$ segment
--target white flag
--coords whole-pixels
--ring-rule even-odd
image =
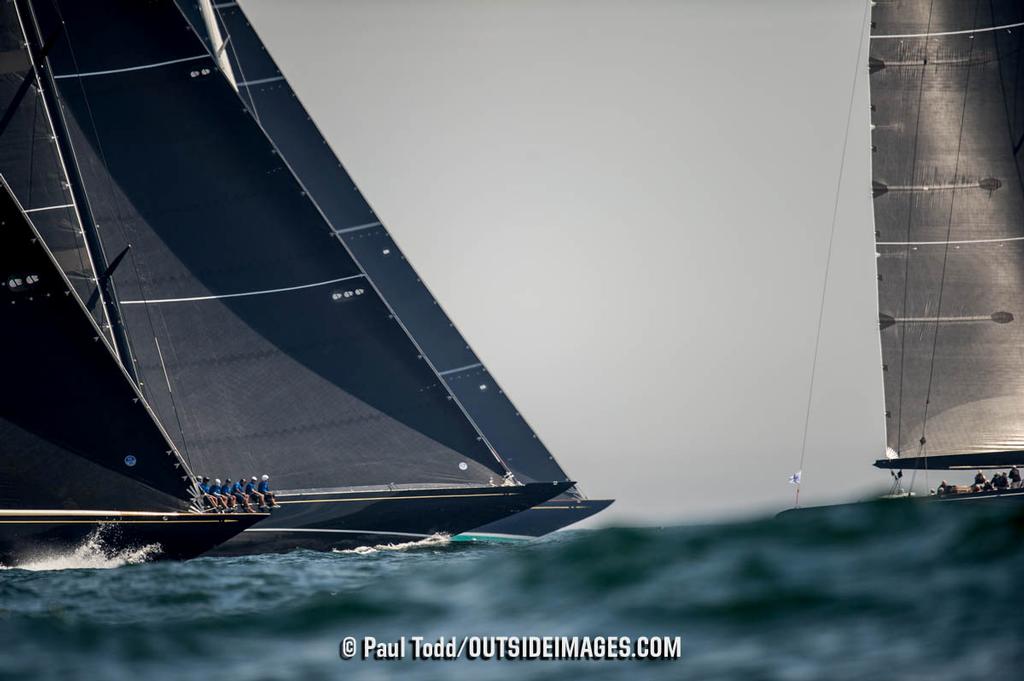
[[[798,471],[789,477],[789,484],[800,485],[801,479],[802,471]]]

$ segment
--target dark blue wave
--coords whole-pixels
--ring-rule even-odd
[[[185,669],[236,679],[384,678],[400,670],[418,678],[511,678],[762,679],[1022,679],[1019,647],[1024,634],[1020,580],[1024,573],[1024,518],[1018,510],[883,501],[745,522],[691,527],[627,528],[571,532],[524,545],[446,544],[364,555],[297,552],[286,555],[51,571],[0,570],[0,678],[181,678]],[[682,635],[683,658],[674,662],[388,663],[339,661],[336,648],[342,636],[370,634],[385,640],[403,635],[534,634]]]

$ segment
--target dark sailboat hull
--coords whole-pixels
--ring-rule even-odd
[[[497,541],[529,539],[539,537],[569,526],[592,516],[610,506],[614,500],[606,499],[594,500],[560,496],[533,507],[525,511],[473,529],[459,535],[454,539],[462,541]]]
[[[570,480],[551,483],[532,483],[518,486],[340,492],[297,494],[279,493],[280,509],[275,509],[271,516],[212,551],[210,555],[237,555],[284,552],[300,548],[323,551],[416,541],[436,534],[454,535],[534,507],[563,492],[573,484]]]
[[[97,551],[107,555],[153,547],[146,560],[183,560],[196,557],[264,518],[266,514],[163,513],[143,512],[29,510],[0,510],[0,565],[11,567],[70,553],[88,544],[93,544]]]
[[[1012,490],[944,495],[912,496],[890,496],[869,500],[839,504],[793,508],[779,512],[776,517],[780,517],[794,514],[870,504],[885,503],[950,503],[954,502],[962,504],[1000,504],[1009,507],[1024,506],[1024,489],[1012,489]]]

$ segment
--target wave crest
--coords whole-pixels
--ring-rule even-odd
[[[373,546],[363,546],[350,549],[334,549],[332,553],[346,554],[369,555],[384,551],[403,551],[414,549],[443,546],[451,543],[451,536],[443,533],[438,533],[420,540],[390,544],[381,544]]]

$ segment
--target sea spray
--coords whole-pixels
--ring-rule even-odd
[[[73,550],[39,554],[31,560],[20,563],[15,566],[0,566],[2,570],[17,569],[37,572],[82,569],[107,569],[143,563],[153,559],[159,554],[161,547],[157,544],[114,550],[110,548],[105,540],[115,529],[109,526],[100,526],[94,530]]]

